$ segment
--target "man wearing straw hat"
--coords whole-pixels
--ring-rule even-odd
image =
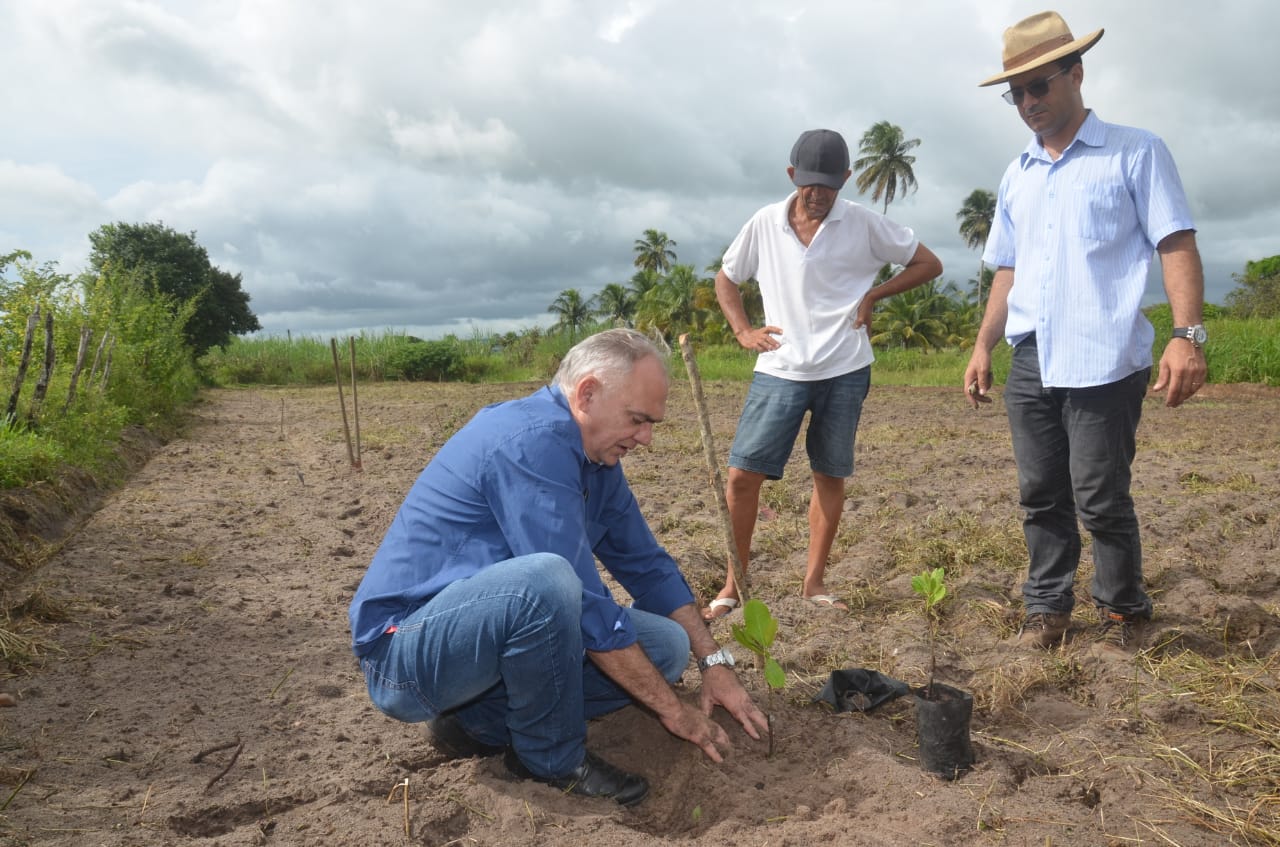
[[[1023,588],[1025,619],[1017,642],[1023,646],[1049,648],[1068,634],[1074,602],[1073,585],[1082,549],[1078,521],[1090,532],[1095,570],[1090,591],[1101,620],[1091,650],[1096,655],[1130,655],[1138,649],[1153,606],[1144,588],[1139,527],[1129,489],[1136,433],[1152,367],[1153,328],[1140,309],[1152,255],[1158,253],[1175,329],[1163,348],[1153,392],[1165,391],[1165,404],[1176,408],[1204,383],[1203,273],[1190,212],[1174,162],[1163,141],[1147,131],[1106,123],[1082,104],[1083,54],[1100,41],[1102,29],[1076,39],[1057,12],[1044,12],[1022,20],[1004,32],[1003,70],[979,85],[1010,84],[1003,95],[1035,135],[1004,173],[983,261],[996,267],[988,305],[962,384],[972,407],[990,401],[992,350],[1002,336],[1015,348],[1004,395],[1012,436],[1030,565]]]
[[[641,802],[649,789],[645,778],[601,759],[585,749],[586,721],[636,702],[650,709],[669,732],[692,743],[717,763],[730,738],[710,714],[716,705],[725,708],[754,739],[769,726],[732,671],[733,657],[717,645],[699,616],[692,592],[671,557],[659,546],[640,513],[619,463],[629,450],[651,442],[654,425],[664,417],[669,385],[664,352],[635,330],[615,329],[587,337],[566,354],[552,384],[526,397],[484,408],[440,449],[409,491],[350,604],[353,643],[374,705],[394,719],[427,723],[435,746],[453,758],[505,753],[507,770],[580,796],[611,798],[626,806]],[[671,689],[688,667],[691,651],[702,673],[701,710]],[[626,608],[615,602],[597,571],[596,558],[635,601]]]

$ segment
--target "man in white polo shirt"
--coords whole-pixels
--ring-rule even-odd
[[[1078,519],[1091,534],[1095,572],[1090,591],[1101,621],[1092,651],[1100,655],[1126,656],[1138,650],[1153,605],[1144,588],[1139,527],[1129,489],[1137,428],[1152,366],[1153,327],[1140,310],[1151,259],[1158,252],[1175,329],[1163,350],[1154,391],[1166,391],[1166,404],[1173,408],[1194,394],[1204,382],[1203,273],[1190,213],[1173,159],[1162,141],[1147,131],[1102,122],[1082,101],[1083,54],[1103,36],[1102,28],[1077,40],[1057,12],[1043,12],[1019,22],[1004,33],[1003,71],[979,85],[1011,84],[1004,96],[1035,135],[1004,173],[983,261],[996,267],[988,305],[962,385],[972,406],[989,401],[991,351],[1002,336],[1015,348],[1004,395],[1012,435],[1030,564],[1023,592],[1026,617],[1017,641],[1023,646],[1049,648],[1068,634],[1074,602],[1073,584],[1082,549]]]
[[[731,449],[726,497],[741,564],[746,568],[764,480],[780,478],[805,417],[810,417],[805,441],[814,483],[809,510],[810,539],[801,596],[818,606],[847,610],[848,606],[825,587],[825,569],[843,509],[845,479],[852,474],[855,434],[864,398],[868,392],[873,355],[867,331],[875,302],[923,284],[941,275],[941,262],[909,230],[878,213],[837,196],[850,175],[848,147],[840,134],[824,128],[803,132],[793,147],[787,172],[797,190],[784,200],[761,209],[744,226],[724,256],[715,284],[718,301],[739,344],[760,354]],[[765,326],[751,327],[737,286],[756,277],[763,298]],[[708,621],[734,610],[739,601],[731,566],[723,589],[702,613]],[[904,266],[900,273],[880,285],[873,284],[885,264]]]

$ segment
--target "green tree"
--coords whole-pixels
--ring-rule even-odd
[[[629,288],[632,293],[634,302],[638,305],[647,293],[661,283],[664,275],[656,270],[642,269],[632,275]]]
[[[660,274],[668,272],[678,259],[673,249],[676,245],[675,241],[670,239],[666,233],[653,229],[646,229],[642,239],[635,240],[633,249],[635,253],[634,265],[640,269],[653,271]]]
[[[646,293],[637,306],[636,319],[637,327],[643,330],[656,329],[670,342],[683,332],[700,329],[706,315],[705,310],[698,307],[699,302],[706,302],[705,294],[700,297],[699,292],[709,284],[699,278],[692,265],[675,265],[659,284]],[[711,299],[714,303],[714,293],[712,289]]]
[[[1238,286],[1227,295],[1226,304],[1234,317],[1248,318],[1252,317],[1263,318],[1280,316],[1280,255],[1245,263],[1244,274],[1232,274]]]
[[[249,295],[241,288],[241,277],[218,269],[210,263],[207,252],[196,240],[195,233],[182,234],[160,223],[133,224],[106,224],[89,236],[91,246],[90,263],[93,276],[101,275],[108,267],[118,272],[125,272],[150,294],[161,295],[176,309],[192,306],[182,329],[186,342],[197,358],[213,347],[225,347],[234,335],[241,335],[262,328],[249,306]]]
[[[948,329],[949,299],[934,280],[926,284],[906,291],[889,298],[878,307],[871,326],[871,342],[876,345],[929,350],[947,346],[952,340]]]
[[[0,365],[15,364],[24,341],[26,327],[29,316],[37,311],[46,312],[53,307],[54,295],[60,284],[66,282],[66,277],[56,273],[51,263],[36,267],[31,266],[31,255],[25,251],[16,251],[7,255],[0,256]],[[5,277],[5,268],[12,264],[18,278],[12,280]]]
[[[959,232],[969,248],[982,250],[989,236],[994,218],[997,199],[993,193],[984,189],[975,189],[965,200],[957,215],[959,222]],[[984,266],[980,257],[977,279],[977,298],[979,303],[984,302],[983,287]]]
[[[110,339],[108,351],[113,358],[108,393],[114,401],[131,410],[131,417],[139,422],[170,415],[194,396],[197,382],[186,330],[198,306],[197,299],[180,302],[174,296],[149,290],[150,270],[137,267],[124,271],[111,266],[85,282],[85,318],[97,339]]]
[[[548,311],[557,315],[556,328],[567,330],[571,341],[575,338],[579,330],[590,321],[592,311],[588,302],[584,299],[579,291],[571,288],[562,291],[548,308]]]
[[[876,201],[883,199],[883,211],[887,213],[887,207],[896,197],[899,191],[905,193],[918,187],[913,171],[915,157],[908,153],[922,142],[918,139],[905,139],[903,129],[886,121],[882,121],[873,125],[862,137],[859,148],[860,157],[853,163],[857,187],[863,195],[871,188],[871,200]]]
[[[708,325],[714,324],[720,332],[708,336],[707,340],[713,343],[722,343],[729,339],[728,324],[720,310],[715,297],[714,280],[722,268],[724,253],[728,251],[727,245],[721,252],[720,257],[708,265],[705,269],[712,277],[708,281],[710,297],[710,303],[705,307],[709,310]],[[764,323],[764,313],[763,300],[758,282],[753,276],[738,286],[744,309],[751,325],[761,327]]]
[[[619,283],[609,283],[593,298],[592,303],[596,314],[609,320],[618,326],[631,326],[636,306],[636,298],[632,291]]]

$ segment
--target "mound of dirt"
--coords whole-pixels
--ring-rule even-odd
[[[104,495],[143,466],[163,442],[144,428],[133,426],[123,431],[112,461],[98,476],[81,470],[69,470],[54,480],[23,489],[0,490],[0,594],[7,595],[10,589],[23,583],[24,572],[39,565],[50,547],[68,536],[99,507]]]
[[[1064,647],[1038,654],[1011,650],[1025,562],[1007,425],[1000,404],[974,413],[953,389],[874,388],[868,400],[827,586],[850,602],[852,614],[812,606],[798,598],[807,537],[808,479],[802,446],[781,481],[767,485],[753,553],[752,588],[781,622],[775,650],[788,675],[788,687],[770,695],[749,657],[739,655],[739,672],[775,722],[773,754],[720,715],[736,746],[722,765],[668,735],[651,716],[633,707],[591,724],[589,744],[603,757],[646,774],[654,790],[636,809],[564,796],[546,786],[507,779],[499,759],[448,761],[427,744],[419,727],[396,723],[373,710],[349,649],[346,606],[404,493],[435,450],[483,404],[528,393],[534,385],[470,386],[425,384],[362,386],[358,421],[363,471],[351,468],[335,392],[321,389],[214,391],[205,396],[187,433],[165,444],[118,490],[9,496],[3,509],[31,540],[73,530],[21,584],[61,610],[64,623],[35,623],[43,662],[13,671],[1,687],[18,705],[0,711],[0,843],[9,845],[358,844],[644,845],[696,839],[739,845],[1051,844],[1055,845],[1280,843],[1276,746],[1280,583],[1274,564],[1280,533],[1280,390],[1214,385],[1180,410],[1147,401],[1133,486],[1145,539],[1145,571],[1158,608],[1145,653],[1130,661],[1100,661],[1087,655],[1089,557],[1079,574],[1075,627]],[[654,530],[707,600],[723,580],[724,542],[688,387],[677,382],[653,447],[627,456],[627,473]],[[918,686],[928,677],[929,649],[911,575],[945,566],[951,593],[943,608],[936,677],[973,694],[975,767],[952,783],[929,776],[920,766],[913,701],[905,696],[870,712],[837,713],[812,701],[833,670],[862,666]],[[746,385],[706,385],[717,455],[724,462]],[[726,644],[740,611],[712,626]],[[694,699],[700,675],[691,668],[681,688]],[[81,521],[76,505],[101,507]]]

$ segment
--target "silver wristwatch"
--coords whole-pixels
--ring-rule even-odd
[[[1200,324],[1196,324],[1188,327],[1174,327],[1172,331],[1172,338],[1183,338],[1189,340],[1195,347],[1199,348],[1203,346],[1207,340],[1207,334],[1204,326]]]
[[[726,648],[722,647],[720,649],[702,658],[698,659],[697,663],[700,671],[705,671],[709,668],[716,665],[725,665],[731,668],[736,664],[733,656]]]

